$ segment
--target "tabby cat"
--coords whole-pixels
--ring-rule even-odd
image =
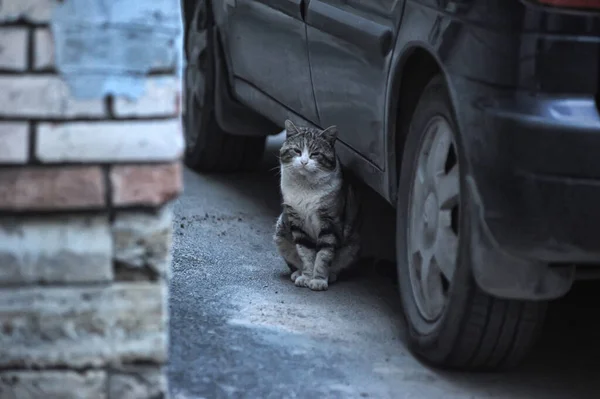
[[[359,202],[355,191],[349,181],[345,178],[334,147],[338,132],[336,127],[332,126],[324,130],[304,127],[296,127],[290,120],[285,121],[286,139],[280,151],[281,191],[283,198],[283,211],[277,222],[274,240],[279,252],[287,263],[292,272],[291,277],[296,286],[318,291],[327,290],[329,283],[335,281],[342,270],[350,266],[357,260],[360,248],[359,229]]]

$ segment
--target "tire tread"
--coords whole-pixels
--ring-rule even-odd
[[[461,369],[487,371],[509,369],[519,364],[524,357],[528,354],[538,336],[545,312],[546,304],[542,302],[526,301],[518,301],[496,298],[482,292],[479,288],[475,287],[472,296],[470,312],[459,337],[459,341],[450,355],[449,367]],[[481,317],[481,308],[485,308],[485,318]]]
[[[198,161],[193,163],[188,157],[187,165],[193,169],[200,172],[228,172],[249,171],[254,169],[262,157],[264,151],[265,137],[259,137],[235,136],[226,133],[217,127],[210,130],[207,134],[206,143],[201,153],[197,155]]]

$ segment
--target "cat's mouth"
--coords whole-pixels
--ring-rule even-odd
[[[307,164],[296,163],[296,164],[285,166],[283,168],[283,173],[289,173],[292,175],[296,175],[308,178],[314,177],[315,175],[319,173],[320,169],[318,166]]]
[[[316,168],[312,167],[307,164],[300,164],[296,169],[299,173],[305,175],[314,174],[317,170]]]

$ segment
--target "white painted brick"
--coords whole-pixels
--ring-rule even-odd
[[[37,23],[45,23],[49,22],[54,7],[58,2],[55,0],[5,0],[1,2],[2,6],[0,9],[0,22],[14,21],[22,18],[30,22]]]
[[[8,117],[57,118],[81,117],[85,116],[92,117],[100,117],[104,115],[105,107],[102,99],[86,100],[78,100],[71,98],[68,86],[58,76],[50,75],[45,76],[41,75],[23,75],[19,76],[0,76],[0,116]]]
[[[0,122],[0,163],[26,163],[28,158],[29,136],[29,128],[27,123],[23,122]]]
[[[36,153],[40,160],[44,162],[89,161],[102,161],[106,162],[123,161],[166,161],[180,159],[184,146],[181,128],[181,123],[179,119],[156,121],[137,121],[81,122],[58,124],[41,124],[38,128]]]
[[[156,115],[179,115],[180,106],[181,80],[173,76],[171,77],[153,77],[147,78],[144,93],[140,98],[134,100],[130,100],[124,97],[116,97],[114,104],[114,113],[116,117],[128,117],[132,116],[145,117]]]
[[[9,283],[25,283],[86,282],[109,281],[113,278],[112,258],[113,248],[108,217],[100,217],[74,216],[70,217],[20,218],[0,218],[0,282],[4,284]]]
[[[51,30],[47,28],[40,28],[35,30],[34,37],[34,69],[45,69],[54,67],[55,63],[54,43]]]
[[[0,28],[0,69],[14,70],[17,71],[25,70],[27,66],[28,33],[26,28],[18,27],[7,27],[3,28]]]
[[[4,372],[0,372],[0,398],[7,399],[107,399],[106,392],[107,376],[105,371],[88,371],[84,372],[60,371],[8,371]]]
[[[144,362],[165,363],[167,356],[167,293],[165,284],[139,282],[114,284],[109,286],[94,286],[78,288],[60,287],[5,288],[0,290],[0,368],[63,367],[81,368]]]

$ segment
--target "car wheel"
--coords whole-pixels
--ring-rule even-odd
[[[186,105],[183,118],[184,122],[186,147],[185,162],[190,168],[202,172],[229,172],[251,170],[261,162],[264,150],[266,137],[255,137],[232,135],[224,131],[219,127],[215,115],[215,54],[213,21],[211,13],[204,1],[200,1],[191,23],[189,24],[185,52],[187,60],[185,78],[185,88],[184,92]]]
[[[510,368],[518,364],[534,344],[544,319],[546,303],[540,302],[499,299],[486,294],[477,286],[471,273],[469,216],[468,207],[469,200],[464,181],[465,168],[450,100],[442,77],[438,76],[431,80],[422,94],[408,128],[400,173],[397,209],[397,264],[402,303],[409,331],[409,346],[416,355],[431,364],[439,367],[468,370],[489,370]]]

